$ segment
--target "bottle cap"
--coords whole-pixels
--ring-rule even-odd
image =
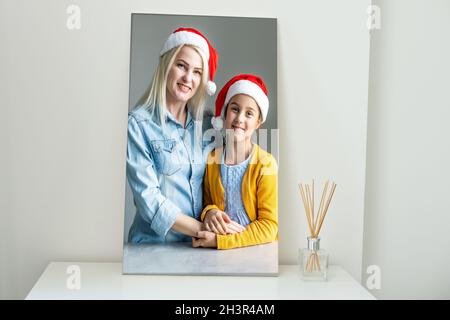
[[[314,251],[318,251],[320,248],[320,237],[315,238],[308,236],[307,239],[307,246],[308,250]]]

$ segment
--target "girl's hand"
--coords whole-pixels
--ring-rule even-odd
[[[215,233],[207,231],[200,231],[197,233],[197,237],[192,238],[192,246],[195,247],[208,247],[217,248],[217,238]]]
[[[216,209],[212,209],[207,212],[204,220],[204,224],[207,231],[213,232],[217,234],[223,234],[221,235],[237,233],[241,232],[245,230],[245,228],[236,222],[232,221],[226,213],[220,210]]]

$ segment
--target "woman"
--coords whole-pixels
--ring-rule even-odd
[[[129,232],[128,241],[132,243],[147,243],[181,241],[188,241],[200,231],[204,229],[203,224],[197,220],[202,208],[202,183],[205,167],[205,159],[203,155],[202,124],[203,106],[207,92],[213,94],[216,86],[212,82],[217,65],[217,53],[206,38],[197,30],[190,28],[179,28],[169,36],[160,53],[159,63],[149,87],[129,116],[128,123],[127,178],[132,191],[136,208],[136,214]],[[235,226],[230,224],[230,230],[240,230]]]

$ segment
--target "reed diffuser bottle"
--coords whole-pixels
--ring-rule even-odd
[[[320,248],[320,237],[316,238],[307,237],[307,247],[300,250],[299,254],[301,273],[304,279],[311,280],[327,280],[328,262],[328,253],[324,250]]]
[[[299,256],[300,272],[304,280],[327,280],[328,264],[329,256],[327,252],[320,248],[320,238],[319,234],[325,217],[327,212],[336,187],[336,183],[332,183],[330,191],[328,191],[329,182],[327,181],[324,187],[320,204],[317,214],[314,211],[314,180],[313,180],[311,189],[307,184],[305,188],[302,184],[299,184],[301,198],[302,198],[306,214],[308,225],[309,235],[307,238],[307,244],[305,248],[299,250]]]

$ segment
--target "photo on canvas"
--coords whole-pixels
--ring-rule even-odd
[[[277,93],[277,19],[260,18],[141,14],[133,13],[131,21],[129,104],[128,108],[125,206],[123,274],[216,275],[260,275],[275,276],[278,272],[278,158]]]

